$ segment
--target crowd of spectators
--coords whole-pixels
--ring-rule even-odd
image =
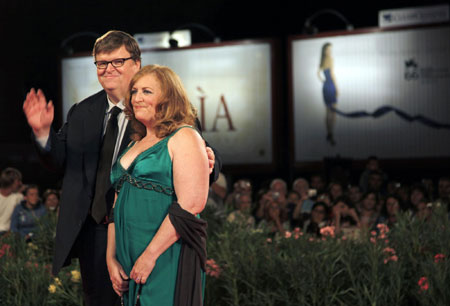
[[[0,237],[9,231],[28,241],[32,240],[33,236],[38,229],[39,219],[48,214],[58,214],[60,193],[56,190],[49,189],[44,192],[41,199],[39,186],[35,184],[22,184],[22,173],[17,169],[10,167],[1,171],[0,176]]]
[[[273,235],[298,228],[304,232],[320,236],[320,229],[327,226],[334,226],[335,233],[341,233],[350,237],[358,237],[361,231],[365,230],[370,231],[377,230],[377,225],[381,223],[392,227],[396,222],[399,212],[407,213],[413,218],[428,220],[434,207],[443,206],[450,207],[450,177],[442,176],[435,183],[430,179],[422,179],[418,182],[410,183],[390,179],[388,173],[382,170],[377,157],[369,157],[365,168],[353,184],[344,184],[337,180],[326,181],[325,177],[320,174],[314,174],[309,177],[297,177],[290,186],[286,181],[280,178],[274,178],[267,184],[257,189],[249,179],[238,179],[228,188],[227,181],[223,175],[222,179],[211,186],[208,204],[213,209],[228,222],[239,222],[253,228],[267,227]],[[220,186],[221,193],[216,192]]]
[[[223,222],[238,223],[255,229],[265,227],[274,235],[299,228],[304,232],[320,236],[320,229],[329,226],[334,226],[336,233],[357,237],[361,230],[376,230],[378,224],[382,223],[392,227],[397,221],[398,212],[406,212],[413,218],[427,220],[433,208],[439,206],[450,207],[450,176],[443,176],[434,182],[430,179],[422,179],[418,182],[410,184],[397,180],[391,180],[386,172],[382,170],[377,157],[369,157],[365,168],[353,184],[345,184],[337,180],[327,181],[322,174],[314,174],[308,177],[298,177],[290,185],[283,178],[275,178],[262,186],[255,187],[249,179],[239,179],[230,186],[225,174],[220,173],[218,180],[211,185],[207,205]],[[14,168],[5,168],[0,175],[0,236],[10,231],[25,239],[31,239],[36,229],[38,219],[47,214],[58,214],[60,193],[58,190],[48,189],[41,193],[38,184],[22,184],[22,173]]]

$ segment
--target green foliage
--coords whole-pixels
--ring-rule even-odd
[[[76,261],[70,266],[63,269],[55,279],[51,274],[51,263],[53,251],[53,243],[55,235],[56,221],[56,216],[50,214],[40,219],[39,228],[31,241],[27,241],[21,237],[12,233],[8,233],[0,238],[0,306],[27,305],[28,306],[37,305],[63,305],[72,306],[83,305],[82,300],[82,291],[78,265]]]
[[[317,238],[294,231],[284,236],[278,236],[268,240],[269,235],[267,231],[253,231],[235,224],[224,224],[218,231],[211,233],[208,242],[208,257],[213,258],[220,268],[220,274],[207,277],[206,305],[366,305],[449,305],[450,297],[448,286],[450,279],[450,270],[448,254],[450,254],[450,228],[446,210],[437,208],[429,221],[415,220],[408,216],[402,216],[395,227],[388,231],[382,227],[378,232],[363,233],[357,238],[351,238],[340,235],[333,237],[329,235],[322,238]]]
[[[357,239],[340,235],[321,238],[304,235],[299,231],[273,237],[264,229],[255,230],[233,223],[223,222],[223,216],[206,209],[201,216],[210,223],[208,231],[208,255],[205,305],[231,305],[259,306],[320,305],[450,305],[450,293],[448,286],[450,279],[450,265],[448,256],[450,252],[450,226],[446,210],[437,209],[427,223],[402,215],[396,226],[387,231],[382,228],[376,233],[362,233]],[[30,242],[9,233],[0,238],[0,305],[83,305],[81,283],[77,261],[62,270],[56,279],[50,273],[56,222],[54,215],[49,215],[40,223],[40,229]]]

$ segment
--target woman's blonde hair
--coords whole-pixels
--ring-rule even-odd
[[[138,141],[146,135],[146,127],[136,119],[131,102],[131,91],[138,80],[147,75],[154,75],[160,83],[162,94],[162,98],[160,102],[156,107],[155,122],[154,128],[157,137],[162,138],[167,136],[173,132],[177,127],[183,124],[195,126],[197,112],[191,104],[183,85],[178,75],[167,66],[155,65],[147,65],[134,75],[130,83],[128,93],[125,102],[125,113],[130,121],[133,131],[132,139]]]

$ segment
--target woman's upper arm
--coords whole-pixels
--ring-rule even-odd
[[[173,176],[175,191],[178,202],[184,209],[194,214],[200,213],[203,209],[207,199],[209,187],[209,168],[204,141],[196,131],[190,128],[184,128],[179,131],[169,140],[168,147],[172,157],[173,167]]]

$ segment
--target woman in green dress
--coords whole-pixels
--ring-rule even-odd
[[[133,141],[118,159],[112,170],[111,178],[116,190],[116,199],[114,205],[114,223],[109,224],[108,231],[107,263],[114,290],[123,298],[124,305],[134,305],[138,298],[142,305],[174,305],[181,298],[179,286],[180,280],[180,263],[191,257],[180,255],[184,239],[170,212],[175,204],[181,212],[203,223],[198,215],[203,209],[206,203],[209,184],[209,165],[204,141],[199,133],[194,129],[196,115],[179,78],[170,68],[156,65],[144,66],[131,80],[129,95],[125,102],[127,115],[134,130]],[[190,271],[187,278],[181,278],[185,284],[197,281],[204,285],[204,274],[200,269],[200,265],[188,261],[189,270],[193,266],[199,268]],[[205,237],[199,237],[203,244]],[[196,275],[189,279],[192,273]]]

